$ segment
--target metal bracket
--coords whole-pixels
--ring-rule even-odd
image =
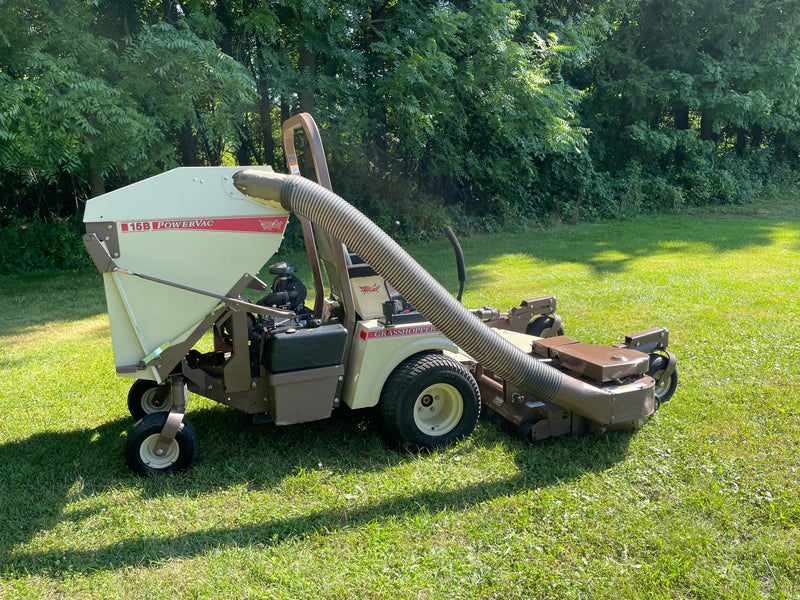
[[[544,315],[555,313],[557,305],[557,299],[553,296],[549,296],[547,297],[543,297],[522,301],[520,306],[528,309],[533,313]]]
[[[257,276],[252,275],[246,285],[247,289],[252,289],[258,291],[266,291],[267,287],[267,284],[257,277]],[[248,275],[246,273],[245,277]]]
[[[104,222],[97,222],[85,223],[85,226],[87,234],[93,234],[97,236],[98,240],[104,243],[107,249],[108,254],[112,259],[116,259],[120,257],[120,246],[116,221],[106,221]]]
[[[556,313],[557,303],[556,297],[552,296],[541,297],[521,302],[520,306],[526,308],[533,314],[538,314],[539,316],[552,317],[553,324],[542,332],[542,337],[553,337],[557,336],[562,324],[561,317]]]
[[[639,332],[630,335],[626,335],[624,343],[616,346],[619,347],[624,347],[636,350],[645,353],[649,353],[655,350],[664,350],[668,346],[669,340],[669,333],[667,329],[663,328],[653,328]]]
[[[542,337],[548,338],[549,337],[555,337],[559,335],[558,333],[562,323],[561,317],[557,313],[553,312],[551,315],[553,319],[553,323],[550,328],[546,329],[542,332]]]
[[[143,370],[148,367],[155,363],[161,364],[159,358],[162,352],[170,346],[170,342],[165,342],[146,356],[137,364],[138,370]]]
[[[672,353],[668,351],[664,350],[663,352],[667,355],[668,361],[667,365],[658,381],[656,381],[656,385],[660,386],[664,383],[668,382],[671,377],[676,370],[677,360],[676,356]]]
[[[557,304],[556,296],[546,296],[522,301],[519,306],[513,308],[506,314],[491,314],[486,310],[490,307],[483,308],[479,318],[487,320],[487,326],[524,333],[532,318],[538,316],[549,316],[553,318],[554,324],[544,332],[546,338],[555,336],[561,326],[561,319],[555,312]]]
[[[87,251],[95,264],[100,273],[106,273],[113,272],[117,267],[116,263],[109,253],[106,247],[95,232],[84,234],[83,241]]]
[[[153,448],[153,451],[156,456],[163,456],[167,453],[179,430],[188,404],[188,391],[183,376],[177,376],[171,382],[172,387],[173,405],[168,415],[167,420],[156,443]]]

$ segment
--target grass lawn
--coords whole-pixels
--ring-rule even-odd
[[[131,380],[116,377],[100,275],[94,272],[0,277],[0,598],[503,598],[800,598],[800,408],[798,379],[800,360],[800,195],[738,208],[462,239],[469,270],[465,305],[507,308],[536,295],[556,294],[567,334],[588,342],[614,344],[626,333],[666,325],[679,361],[680,383],[676,396],[640,432],[567,437],[528,446],[485,420],[466,442],[417,456],[388,448],[373,414],[340,410],[329,421],[281,428],[248,425],[242,414],[193,396],[187,415],[200,439],[198,459],[187,473],[144,480],[130,473],[123,459],[124,436],[132,423],[124,401]],[[447,289],[457,289],[452,249],[444,241],[408,249]]]

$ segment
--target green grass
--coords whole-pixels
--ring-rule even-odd
[[[800,197],[740,209],[574,226],[461,240],[469,263],[465,305],[507,308],[535,295],[556,295],[568,335],[604,345],[649,326],[668,326],[681,371],[676,397],[639,432],[564,438],[528,446],[483,420],[473,436],[459,445],[419,456],[386,447],[373,414],[340,410],[328,421],[284,428],[248,426],[242,414],[193,396],[188,414],[200,437],[199,459],[187,473],[142,481],[128,471],[121,452],[130,422],[124,398],[131,380],[116,378],[100,276],[92,272],[0,278],[0,598],[609,598],[800,598],[800,405],[798,397],[800,270]],[[413,255],[452,291],[457,287],[451,249],[443,242],[409,248]]]

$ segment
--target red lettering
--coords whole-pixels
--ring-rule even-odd
[[[177,219],[148,221],[134,221],[121,223],[121,232],[140,232],[152,230],[157,231],[182,230],[201,231],[218,231],[250,233],[282,234],[288,218],[284,216],[263,217],[255,216],[243,216],[239,217],[200,218],[181,220]]]
[[[378,292],[381,288],[380,284],[375,284],[371,286],[359,286],[360,292],[361,290],[362,295],[366,295],[372,293]]]
[[[367,339],[379,339],[398,336],[409,336],[439,333],[439,331],[432,323],[431,325],[421,326],[413,326],[402,328],[388,328],[372,331],[367,334]]]

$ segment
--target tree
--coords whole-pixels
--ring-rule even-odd
[[[224,155],[234,153],[244,115],[255,106],[255,83],[242,66],[223,53],[212,42],[199,38],[188,25],[180,22],[174,25],[163,23],[145,27],[123,47],[122,78],[119,84],[155,122],[159,131],[168,139],[176,140],[181,165],[220,164]]]
[[[69,215],[68,197],[52,203],[44,193],[34,195],[11,192],[27,186],[29,192],[69,177],[75,194],[84,185],[94,194],[105,192],[105,179],[113,175],[119,183],[180,163],[176,151],[178,132],[188,132],[191,142],[199,141],[194,156],[182,155],[187,162],[219,163],[229,141],[234,139],[240,116],[253,105],[253,83],[243,70],[208,41],[201,40],[185,23],[146,25],[126,18],[126,31],[136,31],[122,39],[112,39],[94,31],[114,29],[94,12],[94,2],[78,0],[50,4],[45,1],[27,0],[13,4],[0,3],[0,98],[0,183],[10,189],[7,197],[13,200],[2,209],[5,213]]]
[[[800,150],[800,35],[799,0],[409,0],[402,2],[382,0],[184,0],[0,0],[0,179],[5,215],[66,215],[80,208],[75,200],[177,164],[262,163],[280,166],[279,124],[295,112],[311,111],[323,131],[336,189],[383,222],[406,214],[422,231],[454,218],[481,226],[572,209],[575,215],[613,214],[616,200],[650,181],[678,198],[691,190],[702,202],[714,198],[713,193],[695,193],[716,176],[730,189],[734,171],[722,162],[774,150],[794,162]]]
[[[422,174],[427,186],[437,193],[446,196],[449,188],[459,200],[471,194],[488,201],[501,199],[509,207],[525,208],[525,202],[539,181],[542,162],[577,152],[583,145],[583,132],[573,119],[577,93],[560,78],[561,64],[575,48],[562,45],[557,34],[544,32],[521,43],[514,40],[519,14],[510,3],[483,0],[471,3],[467,10],[432,7],[426,23],[419,22],[413,33],[428,42],[409,46],[408,50],[395,56],[392,75],[383,86],[383,95],[397,99],[388,108],[391,125],[399,141],[396,150]]]
[[[108,39],[96,36],[81,26],[91,16],[85,3],[66,3],[57,14],[44,3],[25,2],[1,7],[4,26],[0,55],[2,95],[4,102],[0,124],[0,170],[24,175],[30,181],[54,181],[63,173],[77,175],[89,183],[95,193],[102,191],[102,177],[113,167],[125,168],[133,177],[144,172],[160,141],[151,118],[137,110],[134,100],[117,88],[107,73],[115,71],[114,48]]]
[[[333,116],[332,133],[339,133],[346,146],[338,171],[348,171],[356,181],[363,181],[367,173],[381,194],[393,194],[395,210],[400,210],[398,184],[421,197],[442,198],[449,204],[483,214],[533,217],[545,163],[577,154],[584,141],[584,132],[573,117],[578,93],[562,79],[561,68],[588,52],[590,41],[581,25],[552,22],[537,35],[520,33],[522,14],[508,1],[476,0],[469,2],[440,2],[366,3],[358,9],[361,16],[352,38],[363,59],[356,66],[348,65],[356,78],[345,97],[347,102],[327,100]]]
[[[603,45],[584,80],[591,97],[584,115],[595,115],[586,123],[600,134],[594,140],[595,155],[607,167],[616,168],[630,159],[656,162],[659,167],[680,166],[689,155],[713,157],[716,150],[725,148],[732,141],[740,153],[747,145],[760,146],[765,132],[796,131],[800,123],[796,90],[800,75],[800,41],[796,33],[800,24],[800,3],[793,0],[722,0],[716,3],[699,0],[641,0],[620,16],[612,37]]]

